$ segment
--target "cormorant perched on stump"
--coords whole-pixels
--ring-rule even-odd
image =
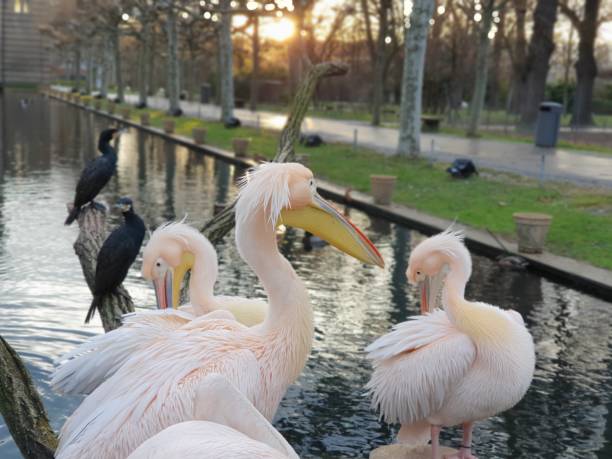
[[[104,242],[98,254],[93,292],[94,297],[85,320],[87,324],[94,315],[104,296],[113,292],[124,281],[130,267],[139,253],[145,234],[145,226],[141,218],[134,212],[132,201],[129,197],[122,197],[117,204],[124,216],[124,223],[114,230]]]
[[[78,216],[82,206],[90,202],[94,204],[94,199],[102,189],[109,181],[116,170],[117,157],[117,153],[110,143],[120,130],[114,128],[105,130],[100,135],[98,145],[98,150],[103,154],[88,163],[82,172],[76,187],[76,192],[73,207],[64,223],[69,226]]]

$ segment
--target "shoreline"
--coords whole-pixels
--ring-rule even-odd
[[[605,300],[612,301],[612,271],[596,267],[582,261],[545,252],[536,255],[518,253],[516,243],[501,239],[508,252],[501,248],[498,242],[488,233],[463,224],[455,223],[455,228],[463,230],[467,247],[478,254],[493,258],[503,255],[516,255],[526,259],[529,263],[527,269],[571,287]],[[372,197],[368,194],[352,190],[347,200],[347,188],[323,180],[317,179],[318,187],[323,196],[363,211],[369,215],[384,219],[430,235],[444,230],[451,225],[453,221],[433,216],[406,206],[393,203],[388,206],[375,204]],[[161,129],[151,126],[143,126],[139,122],[129,119],[62,98],[50,92],[43,92],[46,96],[81,109],[112,120],[118,123],[130,126],[193,150],[245,168],[252,167],[258,163],[253,159],[236,157],[232,152],[206,144],[198,145],[191,138],[175,134],[167,134]]]

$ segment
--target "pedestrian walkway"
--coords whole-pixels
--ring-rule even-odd
[[[472,159],[478,168],[485,168],[514,173],[542,180],[570,181],[585,186],[600,186],[612,188],[612,155],[569,150],[563,148],[547,149],[524,143],[479,139],[471,139],[442,134],[422,134],[421,139],[422,154],[426,158],[441,161],[451,161],[458,157]],[[359,146],[366,147],[386,155],[393,155],[397,144],[398,130],[393,128],[375,127],[363,122],[306,117],[302,126],[303,133],[318,133],[326,141],[352,144],[356,141]],[[235,115],[247,126],[258,126],[265,129],[280,130],[284,125],[287,116],[276,113],[261,111],[254,112],[246,109],[235,109]],[[209,120],[220,120],[220,107],[209,104],[201,104],[194,102],[181,101],[181,106],[186,115]],[[167,98],[149,97],[149,106],[156,109],[166,110],[168,106]],[[125,101],[136,104],[137,95],[127,95]]]

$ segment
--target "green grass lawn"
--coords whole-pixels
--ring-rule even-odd
[[[509,239],[514,239],[513,212],[522,211],[544,212],[553,215],[553,222],[546,247],[554,253],[587,261],[603,268],[612,269],[612,191],[600,189],[588,189],[565,183],[546,183],[540,186],[537,181],[509,174],[487,171],[468,180],[454,180],[445,172],[446,164],[384,156],[367,149],[353,150],[349,144],[326,144],[317,148],[307,148],[297,145],[296,154],[309,154],[309,165],[318,177],[364,192],[370,191],[369,174],[392,174],[398,177],[394,201],[436,216],[459,221],[479,229],[488,229]],[[233,137],[247,137],[252,139],[250,152],[271,158],[275,155],[279,134],[246,127],[227,129],[219,122],[207,122],[185,117],[175,118],[177,134],[190,136],[193,127],[206,127],[208,144],[230,150]],[[147,109],[150,114],[152,125],[160,127],[167,116],[159,111]],[[134,117],[142,110],[133,110]]]

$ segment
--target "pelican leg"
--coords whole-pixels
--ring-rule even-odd
[[[461,447],[458,453],[449,456],[445,456],[444,459],[477,459],[477,456],[472,455],[471,450],[473,423],[469,422],[470,423],[464,423],[462,427],[463,429],[463,442]]]
[[[431,425],[431,443],[432,459],[439,459],[439,437],[441,429],[441,427],[436,425]]]

